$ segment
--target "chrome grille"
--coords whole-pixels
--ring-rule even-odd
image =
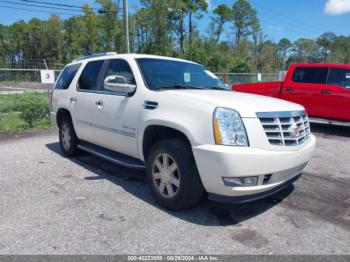
[[[257,113],[257,117],[259,118],[262,125],[266,134],[268,140],[271,145],[280,146],[297,146],[302,144],[306,142],[310,137],[310,127],[308,118],[304,111],[293,111],[291,112],[271,112]]]

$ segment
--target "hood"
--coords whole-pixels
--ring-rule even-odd
[[[178,96],[186,99],[187,98],[190,100],[197,100],[205,103],[210,104],[216,107],[222,107],[234,109],[240,113],[241,117],[250,118],[255,118],[257,112],[270,112],[293,111],[297,111],[306,110],[302,106],[297,104],[274,98],[251,94],[242,93],[233,91],[207,90],[167,90],[172,96]]]

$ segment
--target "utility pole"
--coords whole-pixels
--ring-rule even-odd
[[[127,0],[123,0],[123,7],[124,25],[124,32],[125,36],[126,52],[129,53],[130,53],[129,40],[129,31],[128,14],[128,5]]]

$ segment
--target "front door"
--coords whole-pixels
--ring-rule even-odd
[[[102,84],[100,92],[96,94],[95,99],[97,104],[94,121],[95,131],[95,135],[99,139],[95,142],[99,145],[133,157],[138,157],[137,148],[137,141],[138,119],[139,113],[142,105],[137,98],[137,93],[128,96],[105,89]],[[126,80],[128,84],[136,85],[133,73],[127,61],[122,59],[111,59],[106,61],[105,69],[103,73],[102,80],[109,76],[119,76]]]

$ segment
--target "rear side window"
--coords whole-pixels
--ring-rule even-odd
[[[335,68],[331,68],[329,74],[327,82],[327,84],[332,85],[341,86],[346,88],[350,88],[350,70],[348,69]]]
[[[300,67],[296,68],[292,78],[293,82],[302,83],[325,84],[327,79],[328,69],[329,68],[313,67]]]
[[[79,68],[81,64],[73,64],[75,65],[70,65],[65,67],[58,80],[55,86],[55,89],[68,89]]]
[[[103,60],[97,60],[99,61],[94,61],[88,62],[83,71],[79,79],[78,86],[79,84],[79,89],[86,90],[96,90],[100,89],[99,82],[99,74],[101,70],[101,68],[104,62]]]

